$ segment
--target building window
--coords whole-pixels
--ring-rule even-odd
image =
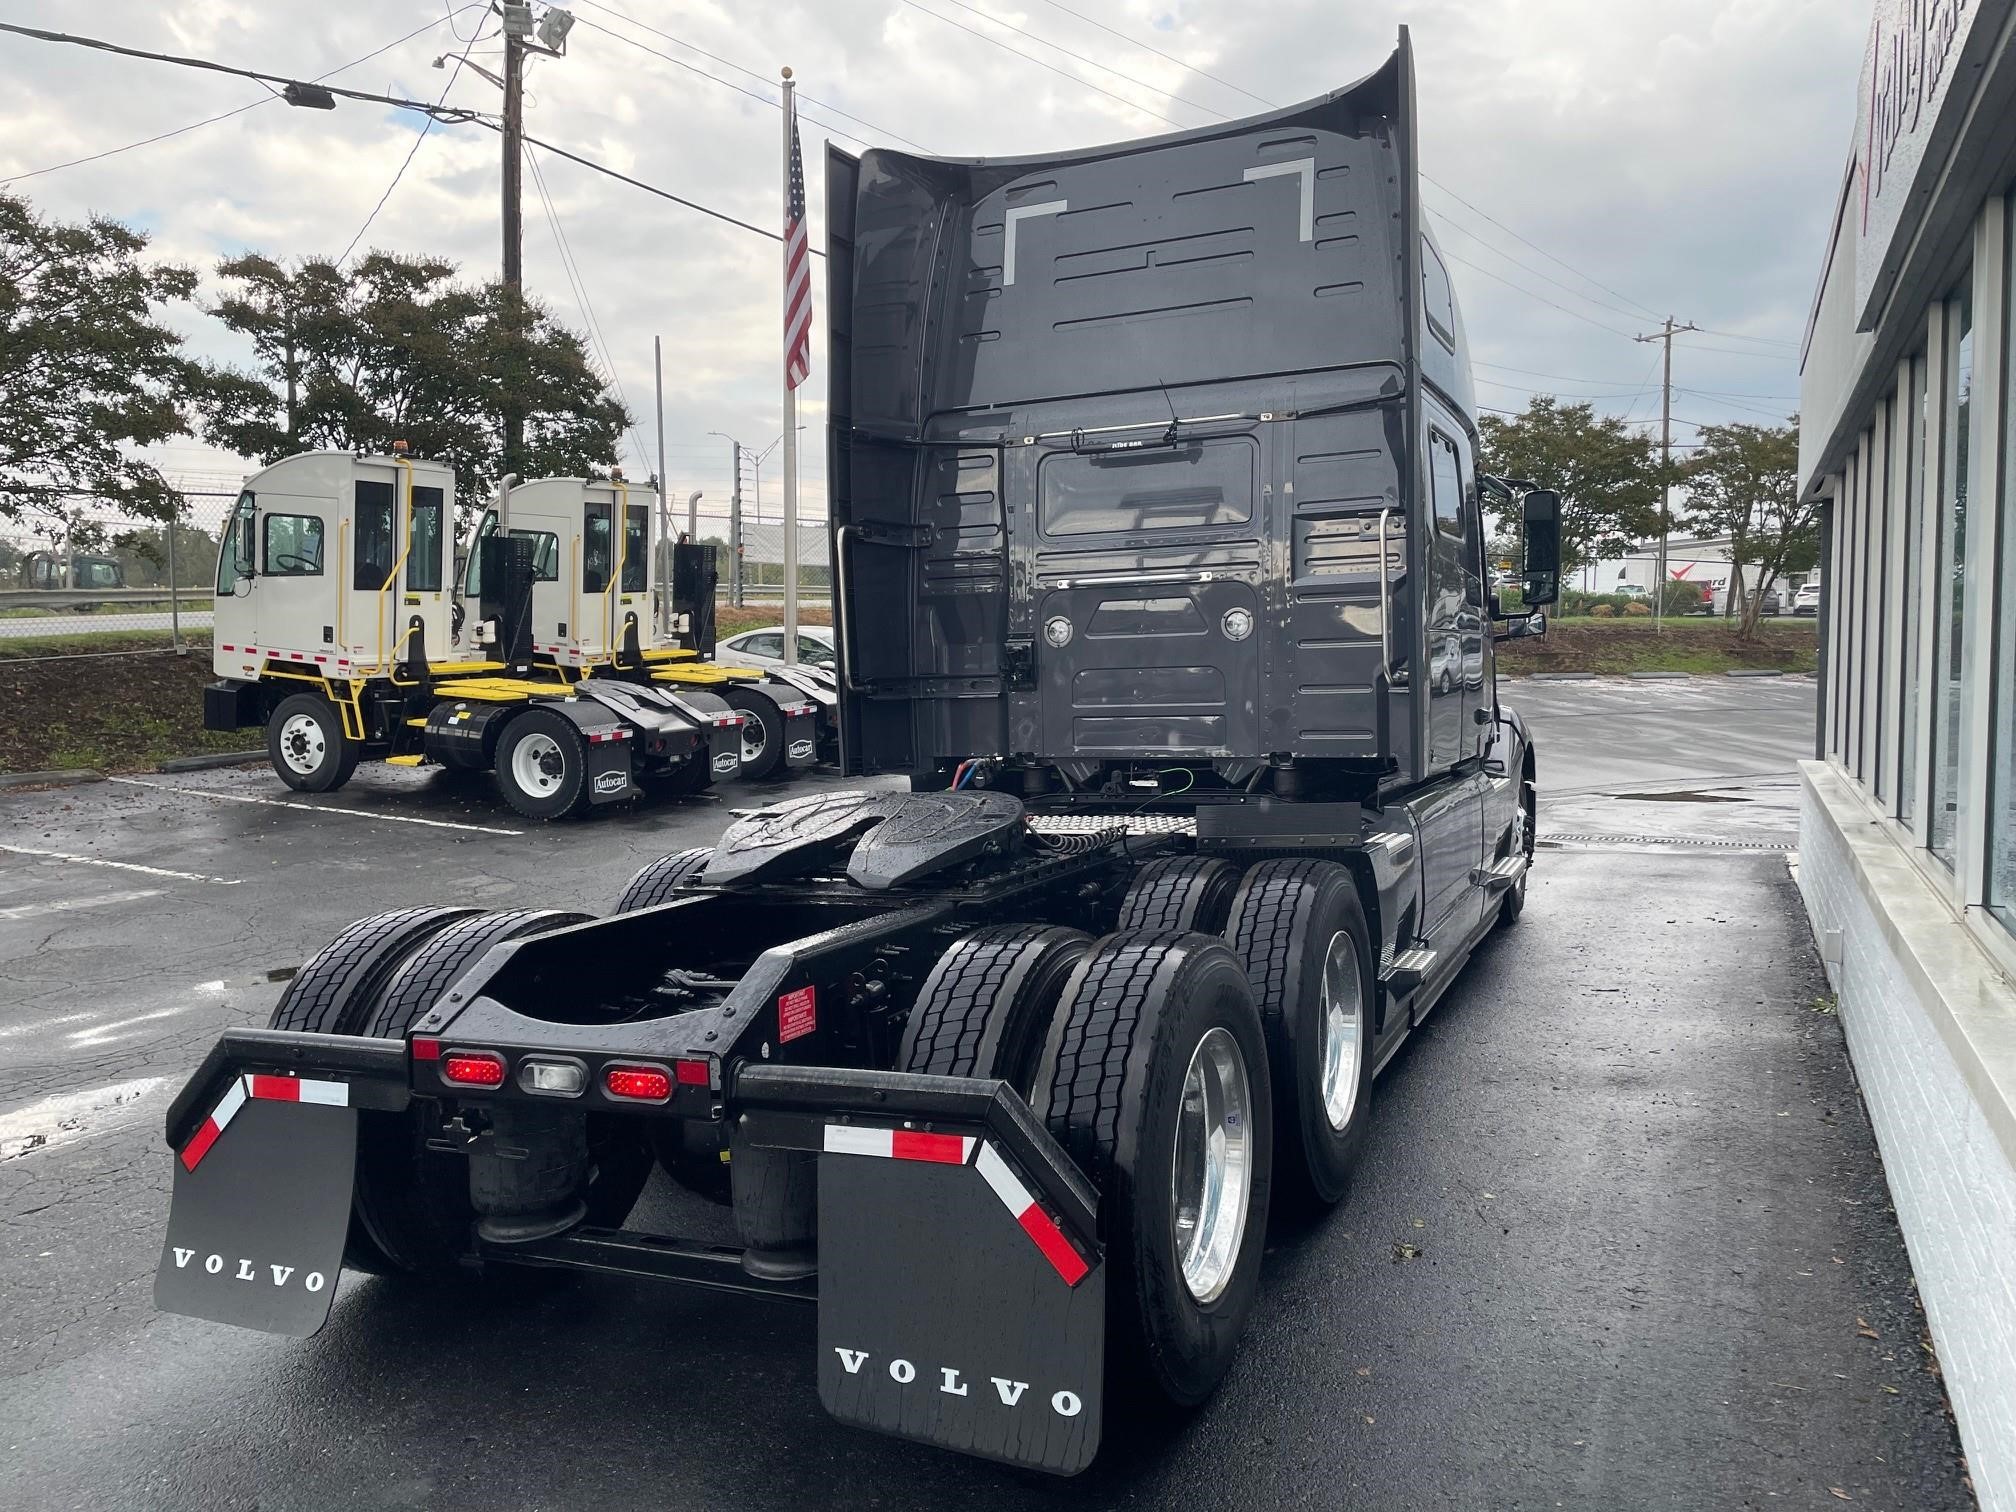
[[[1910,362],[1910,382],[1898,428],[1903,442],[1909,446],[1902,510],[1903,569],[1898,589],[1901,599],[1901,636],[1896,682],[1899,692],[1899,769],[1898,816],[1909,827],[1916,812],[1917,739],[1919,708],[1918,649],[1921,634],[1919,608],[1920,559],[1919,544],[1926,476],[1926,415],[1930,400],[1926,376],[1926,358],[1921,354]]]
[[[1950,357],[1943,379],[1946,386],[1948,422],[1944,438],[1946,495],[1939,508],[1937,565],[1931,606],[1934,643],[1932,689],[1934,707],[1930,764],[1931,785],[1930,848],[1948,867],[1954,865],[1957,803],[1959,799],[1962,677],[1964,646],[1964,585],[1974,340],[1973,336],[1971,288],[1948,303]]]
[[[1893,713],[1887,706],[1886,666],[1893,652],[1887,632],[1890,593],[1889,548],[1895,504],[1893,449],[1899,444],[1895,418],[1897,402],[1895,396],[1878,406],[1873,438],[1870,486],[1872,506],[1867,546],[1869,592],[1865,601],[1866,666],[1869,679],[1864,775],[1879,802],[1888,797],[1887,738]]]

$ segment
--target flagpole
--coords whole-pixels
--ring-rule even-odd
[[[791,342],[788,318],[784,323],[783,418],[783,499],[782,544],[784,588],[784,658],[787,665],[798,664],[799,584],[797,528],[798,489],[796,399],[790,373]],[[795,123],[795,86],[789,66],[782,69],[783,112],[782,173],[787,217],[789,212]],[[784,298],[789,299],[789,278],[787,266]]]

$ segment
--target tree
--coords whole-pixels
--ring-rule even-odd
[[[182,266],[143,263],[146,235],[102,216],[74,225],[43,218],[23,198],[0,192],[0,444],[0,519],[18,523],[53,541],[85,538],[78,508],[86,498],[102,499],[124,514],[162,521],[177,512],[179,500],[155,466],[128,454],[128,448],[153,444],[189,431],[189,405],[209,391],[212,373],[182,353],[181,338],[158,318],[157,307],[193,296],[197,275]]]
[[[1795,423],[1781,427],[1740,424],[1702,427],[1696,455],[1683,471],[1688,493],[1684,516],[1689,527],[1704,535],[1727,536],[1731,543],[1731,584],[1733,597],[1748,566],[1757,567],[1757,582],[1743,604],[1740,638],[1754,639],[1764,599],[1774,582],[1786,573],[1808,569],[1818,560],[1818,500],[1801,501],[1798,483],[1798,431]]]
[[[497,281],[479,286],[456,282],[452,261],[374,253],[348,271],[320,258],[289,267],[254,253],[220,262],[218,273],[230,286],[211,313],[253,342],[255,369],[213,384],[205,434],[213,443],[267,460],[310,449],[387,451],[394,440],[406,440],[417,454],[450,461],[463,485],[479,497],[507,470],[523,476],[590,475],[607,469],[629,417],[591,366],[582,342],[541,306],[521,300]],[[504,455],[502,414],[508,400],[526,414],[524,448],[516,458]]]
[[[1487,415],[1481,420],[1482,450],[1479,465],[1486,472],[1557,491],[1561,497],[1562,576],[1605,555],[1621,555],[1659,529],[1660,505],[1667,476],[1651,439],[1631,432],[1618,417],[1596,417],[1590,404],[1561,405],[1550,395],[1535,395],[1523,414],[1513,417]],[[1516,519],[1503,525],[1508,532],[1516,530]]]

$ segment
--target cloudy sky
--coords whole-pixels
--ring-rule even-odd
[[[1675,343],[1676,441],[1700,422],[1781,418],[1795,406],[1796,354],[1850,137],[1868,8],[1859,0],[918,0],[577,0],[568,56],[530,70],[527,131],[675,193],[768,227],[780,221],[778,67],[789,63],[801,79],[815,246],[823,223],[817,168],[828,135],[848,148],[903,144],[954,155],[1027,153],[1154,134],[1317,95],[1381,63],[1401,22],[1414,29],[1429,205],[1463,299],[1484,404],[1512,411],[1543,389],[1657,426],[1657,347],[1632,341],[1667,312],[1707,329]],[[203,268],[248,247],[280,257],[341,254],[392,187],[359,247],[446,254],[483,276],[497,267],[498,138],[480,127],[436,125],[414,149],[419,116],[351,102],[328,114],[290,109],[252,82],[0,34],[0,181],[59,217],[103,212],[147,229],[159,254]],[[600,347],[652,451],[652,336],[665,343],[668,472],[676,497],[703,488],[706,512],[726,508],[730,434],[762,450],[781,433],[777,244],[551,158],[526,183],[527,286],[579,330],[591,306]],[[0,0],[0,19],[104,39],[382,92],[494,110],[498,93],[476,73],[432,68],[443,53],[497,66],[496,16],[455,0]],[[193,308],[173,316],[202,352],[243,359],[232,339]],[[163,456],[181,474],[233,474],[238,461],[188,442]],[[823,501],[821,447],[807,447],[805,503]],[[823,349],[802,420],[822,419]],[[633,440],[623,461],[636,476],[654,468]],[[762,477],[768,514],[776,510],[775,456]],[[555,218],[579,278],[562,262]]]

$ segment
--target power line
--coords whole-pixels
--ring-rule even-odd
[[[1444,252],[1450,261],[1456,262],[1556,310],[1616,335],[1630,337],[1632,333],[1574,310],[1490,270],[1452,253]]]
[[[1229,114],[1190,100],[1152,83],[1142,80],[1047,39],[1012,23],[992,15],[962,0],[941,0],[946,3],[1027,38],[1122,80],[1214,117],[1221,121],[1231,119]]]
[[[1596,298],[1512,256],[1494,242],[1481,236],[1451,219],[1444,212],[1423,206],[1445,228],[1456,232],[1510,264],[1596,307],[1634,319],[1638,319],[1638,312]]]
[[[282,75],[228,65],[209,60],[128,47],[99,39],[0,22],[0,31],[39,40],[74,45],[125,57],[171,64],[250,79],[263,84],[303,87],[308,85],[341,98],[408,109],[449,121],[483,121],[482,113],[458,109],[448,110],[415,100],[328,85],[320,81],[305,81]]]
[[[1719,331],[1708,328],[1700,328],[1704,334],[1717,335],[1732,339],[1764,345],[1782,347],[1793,353],[1798,350],[1798,343],[1779,338],[1763,338],[1741,333]]]
[[[249,111],[269,103],[274,96],[267,96],[174,129],[116,147],[0,179],[0,184],[19,182],[72,167],[84,165],[173,138]],[[319,83],[363,64],[441,24],[434,20],[388,43],[372,52],[316,76],[311,82]],[[452,17],[466,10],[482,8],[476,0],[447,14],[453,32]]]
[[[956,29],[1033,63],[1042,68],[1081,86],[1180,129],[1182,124],[1174,119],[1023,51],[1002,40],[974,29],[925,7],[916,0],[902,0],[903,4]]]
[[[598,352],[625,413],[628,433],[648,474],[650,470],[649,455],[636,429],[634,414],[616,369],[612,353],[601,331],[585,286],[585,280],[568,242],[536,156],[528,146],[525,152],[526,160],[532,170],[534,185],[561,255],[562,265],[585,319],[591,341]]]
[[[1143,41],[1128,35],[1056,0],[1043,0],[1046,4],[1104,32],[1181,66],[1200,77],[1210,80],[1263,105],[1273,108],[1273,102],[1242,87]]]
[[[576,4],[584,4],[595,10],[614,17],[641,30],[648,32],[720,65],[757,80],[767,87],[776,87],[774,81],[755,71],[699,47],[675,35],[650,24],[636,19],[596,0],[576,0]],[[821,110],[865,126],[883,136],[925,152],[933,150],[904,136],[807,93],[801,89],[797,93],[797,100],[802,104],[808,103],[818,106]],[[806,118],[822,125],[851,140],[871,145],[865,138],[858,137],[808,114]],[[603,26],[596,29],[613,38],[642,46]],[[759,96],[751,96],[781,111],[781,101]],[[703,72],[703,76],[724,83],[713,76]],[[667,61],[680,62],[669,57]],[[681,67],[691,67],[682,62]]]
[[[421,145],[430,133],[435,119],[429,116],[416,136],[399,168],[365,220],[336,261],[335,266],[340,268],[377,218],[413,161]],[[470,50],[481,36],[481,25],[479,21],[478,35],[469,40],[437,99],[437,108],[442,105],[460,74],[461,65],[467,61]],[[453,32],[451,12],[449,29]]]

